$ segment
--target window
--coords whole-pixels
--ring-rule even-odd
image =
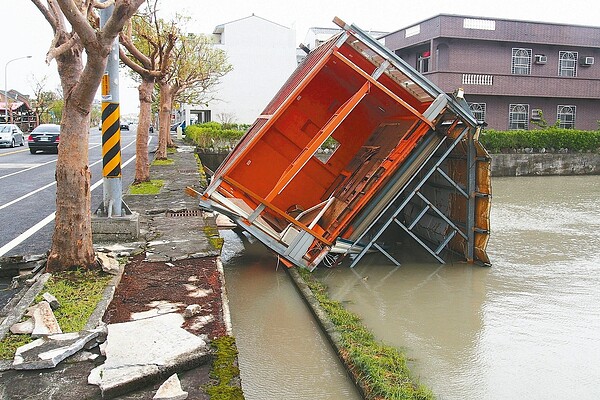
[[[531,70],[532,51],[531,49],[517,48],[512,48],[512,74],[525,75],[529,75]]]
[[[578,56],[578,52],[564,51],[560,51],[559,56],[558,75],[568,77],[576,77],[576,69]]]
[[[527,130],[529,121],[529,104],[509,104],[509,129],[511,130],[522,129]]]
[[[430,51],[425,51],[422,53],[418,54],[417,61],[417,69],[420,73],[424,73],[429,72]]]
[[[469,103],[469,106],[472,113],[475,118],[478,122],[483,122],[485,121],[486,111],[486,103]]]
[[[572,129],[575,127],[576,106],[570,105],[557,105],[557,119],[559,122],[559,128]]]

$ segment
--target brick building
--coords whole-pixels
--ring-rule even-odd
[[[482,18],[442,14],[383,36],[384,44],[443,90],[450,93],[461,87],[477,119],[487,122],[491,129],[536,129],[535,122],[544,119],[551,125],[558,120],[562,127],[590,130],[597,129],[600,118],[600,27],[570,25],[524,21]]]

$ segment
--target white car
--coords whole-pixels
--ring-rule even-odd
[[[19,127],[14,124],[0,124],[0,144],[9,147],[14,147],[18,144],[20,146],[24,146],[24,138],[23,133]]]

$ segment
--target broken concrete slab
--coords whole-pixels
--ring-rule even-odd
[[[44,300],[48,302],[49,303],[52,310],[55,310],[59,308],[60,307],[60,303],[58,302],[57,298],[48,292],[44,292],[42,296]]]
[[[110,274],[115,275],[119,274],[121,269],[120,263],[115,258],[108,255],[104,253],[98,252],[96,256],[101,267],[103,271]]]
[[[177,313],[169,313],[146,319],[108,325],[108,334],[105,351],[106,357],[105,363],[94,369],[88,378],[88,383],[95,384],[99,386],[104,396],[114,396],[132,390],[138,385],[153,381],[166,374],[188,369],[201,364],[206,360],[209,350],[206,341],[188,332],[181,327],[184,321],[183,316]]]
[[[33,330],[31,334],[33,338],[62,333],[61,329],[48,302],[44,300],[40,302],[35,306],[29,308],[28,312],[32,317],[34,324]]]
[[[34,327],[34,323],[33,319],[27,319],[27,320],[19,323],[13,324],[10,328],[10,332],[14,334],[31,334],[33,331]]]
[[[41,291],[44,285],[51,275],[52,274],[46,273],[36,275],[36,281],[23,295],[16,304],[12,305],[10,303],[6,306],[11,306],[10,312],[0,324],[0,341],[4,338],[12,325],[20,321],[25,312],[39,292]]]
[[[42,369],[53,368],[60,362],[83,348],[85,344],[99,336],[100,330],[94,331],[85,331],[70,333],[58,334],[40,338],[30,343],[20,347],[16,351],[12,366],[13,369],[22,370]]]
[[[183,391],[180,381],[177,374],[173,374],[160,386],[153,398],[155,400],[185,400],[188,396],[188,392]]]

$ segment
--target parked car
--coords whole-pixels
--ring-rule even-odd
[[[0,144],[9,147],[15,147],[18,143],[19,147],[24,145],[24,138],[23,133],[17,125],[13,124],[0,124]]]
[[[57,153],[60,139],[60,125],[54,124],[40,124],[31,133],[28,138],[28,142],[30,153],[34,154],[38,151],[49,151]]]
[[[123,130],[129,130],[130,128],[128,123],[121,123],[120,125],[120,129]]]

